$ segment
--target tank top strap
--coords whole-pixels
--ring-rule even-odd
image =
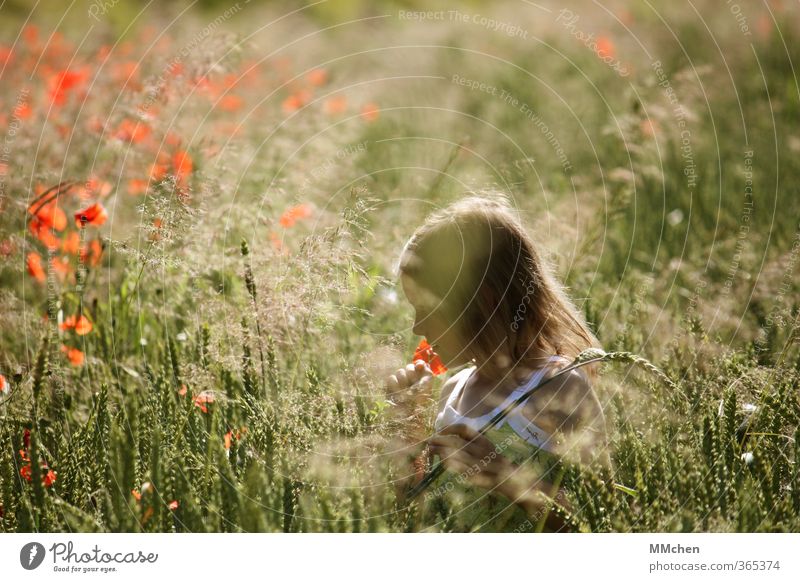
[[[456,374],[458,380],[448,396],[446,405],[452,405],[453,402],[463,390],[464,387],[468,379],[477,367],[472,366],[463,369]]]
[[[437,415],[434,424],[434,429],[437,431],[448,425],[456,423],[466,424],[475,430],[480,430],[481,426],[479,420],[481,419],[473,419],[457,414],[453,405],[455,399],[463,388],[469,376],[476,367],[473,366],[462,369],[453,376],[458,379],[455,385],[451,390],[441,410]]]
[[[569,359],[559,355],[550,355],[548,359],[547,363],[540,367],[531,377],[528,381],[514,389],[511,394],[520,395],[539,383],[542,379],[547,371],[551,368],[552,364],[559,361],[569,362]]]
[[[554,362],[562,361],[569,362],[569,358],[556,354],[548,357],[547,362],[533,373],[529,380],[517,387],[506,397],[504,401],[489,413],[476,417],[470,417],[457,413],[453,404],[455,400],[463,390],[469,377],[476,370],[476,366],[468,367],[456,373],[458,380],[448,396],[443,408],[436,418],[434,424],[435,430],[440,430],[444,426],[458,422],[469,426],[477,431],[481,429],[485,423],[501,410],[528,390],[539,383]],[[529,424],[530,420],[523,423],[521,418],[516,424],[520,426]],[[517,407],[516,414],[520,414],[521,407]],[[545,432],[537,428],[540,433]]]
[[[536,447],[550,452],[555,444],[551,435],[523,414],[525,403],[521,403],[513,409],[500,425],[507,425],[523,440]],[[556,354],[548,357],[548,362],[536,371],[528,381],[514,390],[511,395],[514,400],[541,382],[544,376],[554,363],[561,361],[568,363],[569,359],[563,356]]]

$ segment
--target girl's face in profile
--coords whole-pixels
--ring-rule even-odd
[[[400,277],[402,289],[407,299],[415,310],[415,317],[413,331],[416,335],[424,336],[447,367],[455,367],[470,360],[462,349],[464,344],[453,323],[445,319],[441,314],[442,300],[432,293],[419,285],[410,277],[404,273]]]

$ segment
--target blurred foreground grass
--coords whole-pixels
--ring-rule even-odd
[[[438,531],[447,523],[420,523],[396,505],[393,485],[404,442],[384,412],[383,378],[408,360],[418,339],[410,333],[411,314],[390,278],[392,263],[409,233],[428,212],[470,190],[493,188],[509,191],[607,350],[631,350],[659,364],[678,384],[672,391],[622,367],[607,367],[597,389],[606,407],[618,490],[602,486],[602,476],[588,473],[575,495],[578,522],[585,531],[798,531],[800,524],[797,304],[800,200],[797,196],[800,94],[790,63],[800,61],[796,9],[775,3],[747,14],[753,33],[744,36],[734,15],[701,1],[698,14],[668,3],[602,12],[581,4],[566,14],[553,3],[540,10],[515,3],[457,5],[468,21],[401,19],[406,4],[333,3],[274,22],[281,8],[214,4],[181,15],[164,6],[136,17],[130,2],[111,7],[98,23],[73,10],[56,36],[54,15],[6,19],[1,30],[2,180],[0,375],[0,530],[12,531]],[[518,26],[527,38],[495,32],[474,15]],[[109,217],[76,224],[74,213],[100,203]],[[76,182],[49,203],[39,195],[62,181]],[[28,9],[19,3],[1,9],[12,16]],[[577,33],[594,34],[593,50]]]

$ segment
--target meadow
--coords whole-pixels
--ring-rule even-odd
[[[604,362],[596,388],[606,411],[613,474],[586,470],[574,495],[576,530],[597,532],[800,531],[800,350],[798,346],[800,223],[800,88],[793,64],[800,63],[800,14],[791,3],[582,3],[466,2],[460,3],[326,2],[306,8],[279,3],[140,4],[122,0],[48,11],[21,1],[0,7],[0,466],[0,532],[448,532],[447,516],[426,523],[397,500],[396,483],[407,476],[407,446],[432,433],[433,409],[416,424],[400,423],[389,414],[384,379],[411,359],[421,339],[411,332],[413,313],[391,272],[404,241],[428,213],[471,191],[498,190],[511,194],[531,232],[607,351],[629,351],[654,363],[673,383],[623,362]]]

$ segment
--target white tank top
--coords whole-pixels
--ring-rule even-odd
[[[462,390],[468,378],[476,370],[475,365],[460,371],[455,375],[460,378],[449,395],[446,403],[437,416],[434,425],[435,431],[441,431],[444,427],[456,424],[466,425],[476,431],[480,431],[497,413],[532,387],[539,383],[552,362],[562,360],[569,363],[570,359],[557,355],[549,356],[549,362],[537,370],[528,381],[511,392],[501,404],[488,413],[477,417],[465,416],[455,410],[453,403]],[[493,428],[499,430],[507,423],[520,438],[533,445],[551,453],[556,442],[551,435],[526,418],[522,413],[524,403],[518,406]]]

